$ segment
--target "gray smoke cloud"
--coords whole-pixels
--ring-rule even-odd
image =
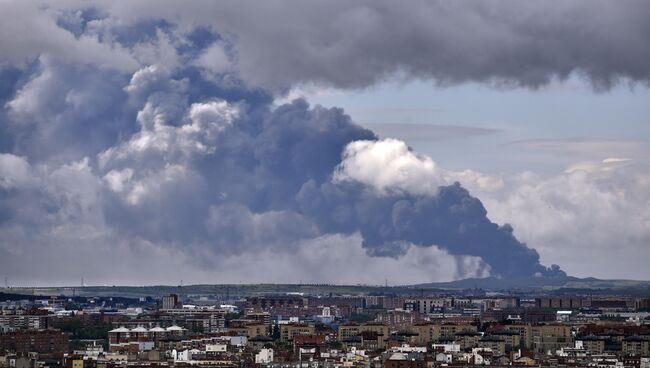
[[[141,1],[137,3],[101,2],[99,8],[110,14],[123,25],[136,24],[144,19],[154,23],[162,19],[183,28],[200,26],[219,35],[198,56],[194,64],[205,69],[206,75],[218,75],[224,72],[235,73],[250,85],[276,89],[293,87],[296,83],[312,83],[344,88],[367,87],[390,77],[429,79],[443,85],[474,81],[503,86],[539,87],[557,79],[562,80],[574,73],[588,79],[597,88],[605,88],[622,80],[648,82],[650,75],[647,64],[650,48],[646,42],[650,29],[646,20],[650,14],[650,4],[641,0],[620,2],[571,0],[557,4],[541,1],[491,0],[478,2],[462,1],[415,1],[406,6],[390,1],[333,2],[301,3],[273,1],[262,4],[195,2],[180,7],[174,1]],[[86,24],[86,28],[102,35],[111,21],[103,20]],[[128,68],[131,62],[123,56],[116,67]],[[119,44],[112,47],[118,51],[122,50]],[[103,53],[98,51],[95,57],[100,58]]]
[[[143,1],[135,3],[106,1],[10,2],[4,4],[0,47],[4,52],[0,58],[5,64],[25,65],[43,52],[68,61],[79,61],[123,71],[135,71],[143,63],[179,64],[178,53],[171,46],[178,38],[157,39],[156,27],[173,26],[186,34],[198,29],[193,40],[203,37],[190,62],[212,78],[222,78],[224,73],[234,74],[250,85],[274,89],[289,88],[298,83],[313,83],[345,88],[367,87],[392,76],[433,80],[443,85],[474,81],[496,85],[536,87],[576,74],[588,79],[599,89],[623,80],[648,83],[650,71],[646,61],[650,55],[648,43],[650,6],[646,1],[636,0],[622,2],[573,0],[560,2],[503,0],[473,1],[414,1],[407,6],[389,1],[338,1],[299,3],[278,0],[257,4],[196,1],[180,6],[174,1]],[[26,19],[31,32],[22,32]]]
[[[570,1],[561,3],[500,1],[474,2],[417,2],[408,7],[391,2],[266,3],[253,9],[239,3],[192,2],[181,6],[176,2],[20,2],[3,2],[0,23],[0,124],[0,265],[30,252],[59,248],[64,253],[89,251],[90,244],[123,244],[124,252],[137,255],[152,246],[186,251],[196,263],[210,268],[219,258],[253,253],[265,249],[297,249],[306,242],[329,235],[360,236],[366,253],[378,257],[402,257],[415,247],[438,247],[453,255],[480,257],[492,274],[502,276],[565,275],[559,268],[541,266],[538,253],[515,238],[511,227],[491,223],[481,202],[461,186],[438,178],[438,170],[425,160],[397,184],[389,169],[381,178],[342,177],[353,156],[346,156],[353,142],[380,142],[374,133],[355,124],[342,110],[311,107],[302,99],[277,107],[272,102],[291,87],[310,84],[362,89],[392,77],[427,79],[442,85],[472,81],[494,85],[536,87],[576,74],[589,79],[599,89],[622,80],[649,83],[648,46],[650,5],[646,2],[600,2]]]
[[[268,246],[283,247],[324,234],[361,234],[366,251],[373,256],[398,257],[405,255],[411,243],[423,247],[436,245],[455,255],[480,256],[497,276],[528,276],[538,273],[544,275],[554,273],[539,264],[539,254],[515,239],[509,226],[500,227],[490,221],[481,203],[458,184],[441,187],[436,194],[415,196],[404,192],[384,195],[359,182],[333,182],[332,175],[341,161],[341,153],[350,142],[376,139],[373,133],[352,123],[350,118],[337,109],[311,108],[302,99],[270,111],[257,112],[237,120],[220,132],[217,141],[204,144],[210,148],[197,152],[165,153],[180,157],[181,165],[171,167],[168,159],[157,164],[149,158],[142,162],[140,157],[155,157],[157,152],[140,152],[133,154],[144,137],[136,135],[131,141],[103,154],[101,167],[115,178],[116,195],[104,205],[110,225],[135,237],[141,236],[150,241],[209,247],[221,254],[241,253]],[[175,142],[184,139],[165,135],[146,138],[147,142],[170,139]],[[157,150],[172,144],[146,146],[146,150]],[[186,124],[170,135],[180,134]],[[147,189],[140,194],[136,189],[141,186]],[[146,168],[132,169],[144,163]]]

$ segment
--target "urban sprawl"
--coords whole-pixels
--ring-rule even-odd
[[[385,293],[347,295],[328,293],[278,293],[236,297],[177,293],[142,298],[19,295],[3,293],[0,305],[0,367],[23,368],[52,367],[80,368],[155,367],[451,367],[483,366],[496,367],[627,367],[650,368],[650,298],[598,295],[546,296],[476,290],[429,293],[413,290],[413,295],[393,295],[388,287]]]

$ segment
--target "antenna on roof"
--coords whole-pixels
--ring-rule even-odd
[[[9,288],[8,277],[5,276],[4,280],[5,282],[5,288],[7,289]]]

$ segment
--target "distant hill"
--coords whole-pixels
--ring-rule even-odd
[[[527,289],[545,289],[549,290],[570,289],[578,290],[595,289],[615,289],[645,290],[650,289],[650,281],[624,280],[604,280],[591,277],[585,278],[580,278],[569,276],[560,276],[556,277],[500,278],[497,277],[477,278],[471,278],[447,282],[438,282],[413,285],[413,287],[420,288],[463,289],[468,289],[477,288],[486,290]]]
[[[540,288],[551,286],[560,287],[565,285],[569,282],[580,280],[574,277],[563,276],[561,277],[550,277],[506,278],[491,277],[481,278],[471,278],[458,280],[447,282],[439,282],[419,284],[413,287],[417,287],[449,289],[470,289],[475,288],[489,290],[519,289]]]
[[[24,294],[18,293],[10,293],[0,292],[0,302],[10,301],[27,300],[35,300],[37,297],[33,295]]]
[[[461,294],[467,289],[481,289],[487,291],[519,291],[535,293],[540,292],[556,294],[624,295],[650,297],[650,281],[620,280],[606,280],[594,278],[580,278],[562,275],[553,277],[503,278],[494,277],[480,278],[471,278],[447,282],[438,282],[396,286],[362,285],[302,284],[214,284],[175,286],[166,285],[150,286],[96,286],[74,287],[41,287],[0,289],[0,300],[31,299],[35,296],[57,296],[61,295],[83,297],[117,297],[132,298],[149,297],[158,298],[171,292],[186,297],[204,296],[212,299],[231,300],[250,296],[272,294],[302,294],[326,296],[331,295],[412,295],[429,296],[443,294]],[[1,294],[3,290],[6,294]]]

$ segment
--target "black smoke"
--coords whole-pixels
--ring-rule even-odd
[[[565,274],[557,268],[547,268],[540,264],[538,253],[515,238],[509,225],[499,226],[488,219],[487,212],[479,199],[474,197],[458,183],[441,187],[436,196],[416,196],[405,194],[379,195],[357,184],[340,184],[324,183],[319,185],[313,180],[304,185],[297,197],[302,210],[315,219],[324,231],[335,232],[359,231],[363,236],[363,245],[371,255],[380,256],[398,257],[408,250],[408,244],[426,247],[436,245],[455,255],[473,255],[481,257],[492,269],[493,274],[506,277],[537,276],[561,276]]]

